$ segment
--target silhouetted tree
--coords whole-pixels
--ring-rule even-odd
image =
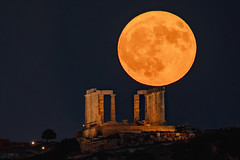
[[[42,134],[41,138],[44,139],[46,139],[47,140],[47,144],[49,139],[55,139],[56,137],[56,133],[51,129],[46,129]]]

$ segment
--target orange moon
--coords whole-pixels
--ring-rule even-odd
[[[131,78],[143,84],[153,86],[164,86],[175,82],[182,78],[190,69],[195,59],[197,46],[194,34],[186,22],[179,17],[171,13],[164,11],[150,11],[139,15],[131,20],[124,28],[118,40],[118,57],[123,68]]]

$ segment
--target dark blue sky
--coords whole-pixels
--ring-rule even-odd
[[[0,1],[0,138],[7,138],[13,141],[27,141],[40,139],[42,131],[51,127],[57,134],[58,140],[75,136],[76,130],[80,129],[84,121],[84,95],[86,90],[91,88],[106,89],[113,89],[116,94],[116,102],[117,120],[127,119],[131,121],[133,117],[133,95],[137,90],[151,88],[151,87],[140,84],[129,77],[122,68],[119,62],[117,54],[117,43],[119,35],[126,24],[134,17],[144,12],[152,10],[164,10],[178,15],[188,23],[195,35],[197,42],[197,54],[194,65],[187,75],[177,82],[166,87],[166,117],[168,124],[182,124],[187,123],[195,127],[206,128],[216,128],[230,126],[240,127],[240,112],[239,59],[240,15],[237,1],[226,1],[220,0],[216,1],[162,0],[123,0],[119,1],[79,0],[15,0]]]

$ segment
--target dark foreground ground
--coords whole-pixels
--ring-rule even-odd
[[[151,145],[135,147],[136,148],[125,148],[117,150],[107,151],[97,153],[87,154],[81,154],[80,149],[78,143],[75,139],[66,139],[58,143],[52,144],[52,146],[49,146],[50,149],[35,155],[29,157],[25,157],[11,158],[14,159],[39,160],[64,160],[68,159],[85,160],[236,160],[240,159],[240,128],[224,128],[226,129],[208,130],[202,134],[193,139],[192,139],[187,142],[182,142],[160,143]]]

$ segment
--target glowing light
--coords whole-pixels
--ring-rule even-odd
[[[119,38],[118,45],[118,57],[123,68],[129,76],[140,83],[152,86],[164,86],[175,82],[183,77],[190,69],[195,59],[196,53],[196,41],[193,33],[187,23],[177,16],[168,12],[162,11],[151,11],[139,15],[130,21],[123,30]]]
[[[35,141],[32,141],[31,144],[34,145],[36,144]]]
[[[45,150],[45,146],[42,146],[41,149],[44,150]]]

